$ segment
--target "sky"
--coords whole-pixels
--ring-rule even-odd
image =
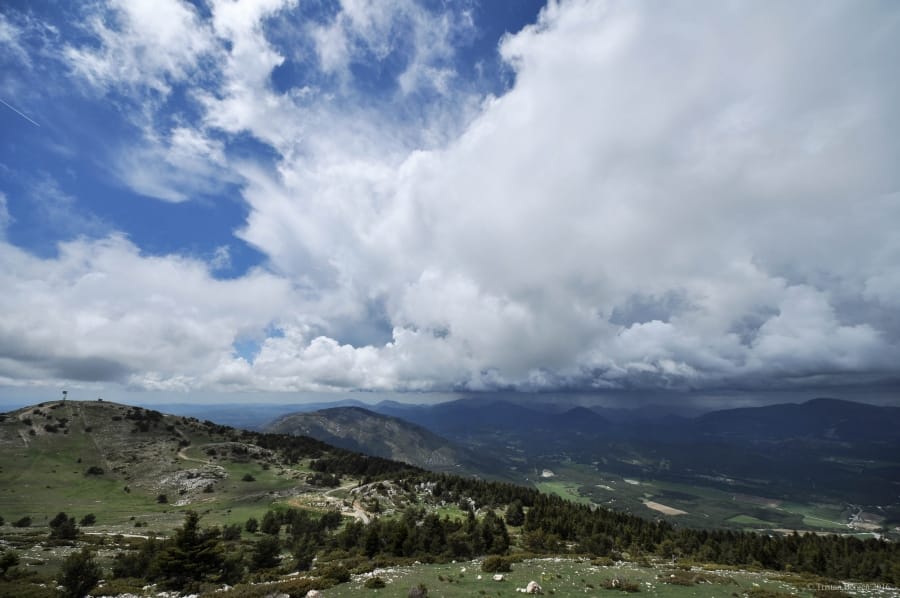
[[[315,396],[352,392],[438,396],[486,392],[729,396],[733,392],[880,397],[900,401],[900,4],[892,1],[723,1],[337,0],[5,0],[0,15],[0,398],[42,396],[68,389],[72,398],[135,393],[175,400]]]

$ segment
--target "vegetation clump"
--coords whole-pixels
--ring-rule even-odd
[[[0,557],[0,576],[6,578],[7,572],[10,569],[18,565],[20,561],[18,554],[11,550],[6,550]]]
[[[79,526],[85,527],[93,525],[96,523],[96,517],[92,512],[83,516],[79,522]]]
[[[63,512],[59,512],[49,523],[50,531],[49,538],[56,540],[73,540],[77,537],[78,533],[75,517],[69,517]]]
[[[102,570],[95,560],[92,552],[85,548],[69,556],[63,563],[59,580],[59,584],[63,586],[65,598],[81,598],[89,594],[102,577]]]
[[[375,576],[367,579],[363,584],[365,588],[370,589],[380,589],[386,587],[385,581],[381,577]]]
[[[606,579],[601,583],[602,587],[609,590],[615,590],[630,593],[636,593],[640,591],[640,586],[637,582],[630,581],[624,578],[616,577]]]
[[[489,573],[510,572],[512,569],[512,563],[510,559],[495,555],[486,557],[481,566],[482,571]]]

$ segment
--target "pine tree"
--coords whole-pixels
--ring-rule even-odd
[[[64,595],[68,598],[83,598],[93,589],[102,577],[102,571],[94,559],[92,552],[85,548],[66,558],[62,566],[59,583],[64,589]]]
[[[186,515],[184,525],[177,530],[173,539],[166,542],[163,548],[156,557],[151,565],[151,576],[157,578],[168,588],[180,590],[195,586],[203,580],[215,581],[223,569],[224,559],[219,539],[220,532],[217,527],[202,531],[199,526],[199,515],[191,510]]]
[[[277,536],[265,536],[256,542],[252,556],[251,561],[254,570],[269,569],[278,566],[280,561],[281,543]]]
[[[51,530],[49,536],[51,539],[68,540],[74,540],[77,536],[77,527],[75,517],[68,517],[65,512],[60,512],[50,521],[49,526]]]
[[[525,521],[525,514],[523,509],[523,505],[521,500],[516,499],[511,503],[508,506],[505,513],[505,520],[508,525],[517,527],[523,525]]]
[[[278,516],[278,514],[271,510],[266,512],[262,520],[260,527],[260,531],[267,534],[276,535],[280,532],[281,522]]]

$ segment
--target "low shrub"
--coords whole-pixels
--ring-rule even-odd
[[[605,589],[622,591],[628,593],[635,593],[640,591],[640,586],[637,582],[633,582],[623,578],[616,577],[604,580],[601,585]]]
[[[508,558],[496,555],[492,555],[485,558],[481,566],[482,571],[489,573],[508,572],[512,571],[512,561]]]
[[[364,583],[364,587],[370,589],[378,589],[386,587],[386,582],[381,578],[377,576],[366,579]]]

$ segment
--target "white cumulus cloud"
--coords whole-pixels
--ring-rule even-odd
[[[894,230],[900,219],[900,80],[894,74],[900,43],[900,9],[889,4],[825,3],[566,1],[548,3],[537,23],[502,39],[497,52],[516,78],[499,96],[477,95],[453,68],[457,36],[468,27],[464,11],[451,17],[426,11],[419,3],[343,1],[333,19],[294,28],[314,52],[299,58],[274,40],[269,25],[288,18],[297,3],[212,1],[207,19],[186,3],[172,1],[143,21],[141,3],[116,5],[117,30],[100,21],[89,23],[104,44],[69,51],[74,69],[94,85],[141,85],[165,94],[179,80],[201,115],[174,126],[147,119],[157,133],[143,183],[150,195],[181,201],[226,170],[241,187],[249,214],[238,236],[267,256],[266,268],[228,282],[214,279],[209,265],[176,256],[147,257],[122,237],[64,243],[57,258],[38,260],[5,244],[0,324],[4,347],[18,347],[0,360],[0,376],[23,379],[104,377],[147,388],[314,390],[358,388],[394,390],[769,387],[895,379],[900,361],[900,238]],[[373,104],[353,86],[353,61],[378,60],[393,51],[401,28],[408,59],[395,79],[396,93]],[[302,57],[320,79],[305,88],[278,89],[273,83],[273,71]],[[272,161],[230,156],[227,143],[244,135],[269,147]],[[190,176],[155,176],[152,164],[180,165]],[[191,78],[210,52],[217,58],[213,76]],[[233,350],[240,338],[259,344],[252,358]],[[187,41],[141,61],[172,35]]]

